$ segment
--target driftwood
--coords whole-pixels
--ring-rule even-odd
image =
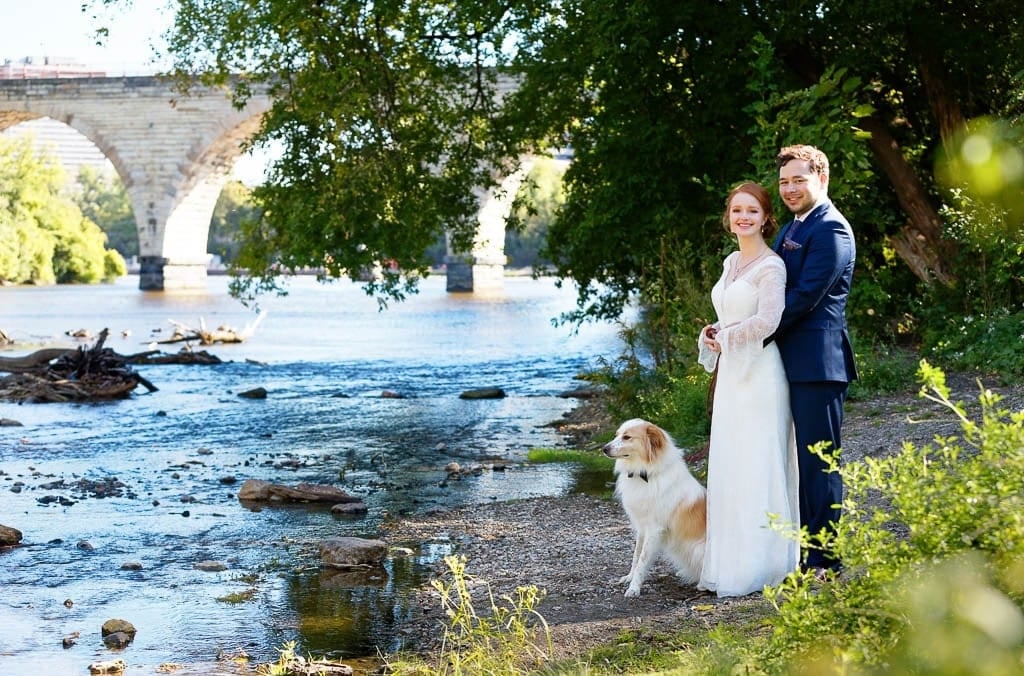
[[[204,350],[194,351],[187,349],[183,349],[174,355],[155,350],[124,356],[125,361],[130,364],[163,364],[186,364],[211,365],[224,363],[220,358]]]
[[[220,326],[214,330],[208,330],[202,317],[199,320],[199,329],[192,328],[174,320],[168,320],[176,328],[171,338],[155,342],[159,344],[168,344],[184,342],[197,342],[203,345],[212,345],[218,343],[242,343],[254,333],[256,328],[265,316],[266,312],[260,312],[255,320],[239,331],[227,326]]]
[[[139,384],[151,392],[159,389],[129,367],[126,359],[103,345],[109,332],[105,328],[100,334],[95,345],[90,348],[81,347],[74,350],[49,348],[18,358],[0,358],[0,370],[13,374],[0,380],[0,399],[43,403],[54,402],[107,400],[127,397]]]
[[[76,350],[63,348],[46,348],[21,357],[0,357],[0,371],[10,373],[29,373],[38,372],[41,367],[48,366],[50,362],[67,354],[73,354]]]

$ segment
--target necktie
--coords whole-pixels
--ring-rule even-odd
[[[783,242],[783,250],[790,251],[798,249],[803,246],[792,239],[803,222],[798,218],[793,221],[787,232]]]

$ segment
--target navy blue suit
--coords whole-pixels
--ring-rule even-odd
[[[774,337],[780,351],[790,387],[790,400],[795,429],[799,467],[801,524],[812,534],[831,529],[839,519],[843,490],[842,478],[837,474],[824,472],[825,462],[809,453],[808,448],[822,441],[828,442],[831,453],[840,450],[843,409],[849,383],[857,377],[853,351],[845,317],[845,310],[855,264],[855,242],[850,224],[829,200],[811,210],[797,229],[792,222],[780,232],[774,248],[786,264],[787,280],[784,312]],[[828,552],[812,549],[806,553],[805,567],[835,567],[840,563]]]

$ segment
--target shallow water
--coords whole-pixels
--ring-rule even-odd
[[[410,593],[448,547],[414,547],[412,556],[391,556],[382,572],[355,574],[320,569],[317,544],[327,536],[375,536],[387,517],[450,506],[572,492],[589,478],[568,467],[524,463],[529,448],[563,443],[548,424],[577,404],[558,394],[581,385],[574,377],[620,350],[616,326],[588,324],[577,333],[549,321],[573,306],[574,294],[543,280],[507,278],[504,292],[490,297],[446,293],[443,276],[425,280],[420,294],[383,311],[354,284],[317,285],[311,278],[294,279],[289,297],[265,299],[266,316],[245,344],[206,348],[227,362],[216,366],[144,366],[137,369],[160,390],[148,394],[141,386],[129,400],[100,404],[0,404],[0,417],[18,420],[23,427],[0,427],[0,522],[24,532],[24,546],[0,554],[0,673],[84,674],[92,661],[120,658],[129,664],[128,674],[153,674],[163,662],[182,665],[179,674],[250,674],[254,663],[272,661],[283,643],[296,640],[299,652],[349,661],[391,651],[401,644],[395,627],[415,609]],[[2,353],[10,357],[50,344],[75,345],[64,331],[111,329],[107,345],[124,355],[142,351],[171,332],[171,323],[245,326],[255,315],[226,294],[226,278],[212,277],[205,293],[142,293],[133,277],[105,287],[0,288],[0,327],[24,349]],[[369,514],[342,518],[319,506],[257,508],[237,501],[237,488],[248,477],[283,483],[331,483],[365,499]],[[121,652],[103,647],[99,627],[109,618],[127,619],[139,630],[133,643]],[[507,469],[445,483],[444,464],[454,460],[464,465],[507,463]],[[469,388],[501,386],[509,396],[500,400],[461,400],[458,395]],[[236,393],[259,386],[269,390],[266,400],[242,399]],[[202,572],[193,566],[208,559],[228,564],[223,572]],[[74,647],[62,649],[62,637],[81,632]],[[94,492],[100,484],[115,490],[102,498]],[[249,665],[225,658],[248,654]],[[125,563],[142,564],[139,570],[121,569]],[[404,398],[382,398],[384,389]]]

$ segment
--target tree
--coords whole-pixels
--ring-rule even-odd
[[[521,198],[522,205],[516,215],[516,222],[506,231],[505,250],[510,268],[533,268],[538,272],[551,262],[540,257],[540,251],[544,246],[548,231],[565,199],[562,183],[562,179],[565,169],[565,162],[553,159],[538,159],[530,171],[520,191],[525,193]]]
[[[91,166],[82,166],[76,179],[78,190],[75,196],[75,200],[85,217],[96,223],[106,233],[108,244],[125,258],[130,258],[139,254],[139,247],[137,227],[128,193],[119,179],[109,176]]]
[[[106,236],[97,225],[83,216],[76,204],[63,193],[64,179],[63,171],[53,159],[35,149],[31,138],[8,139],[0,138],[0,280],[15,283],[91,283],[106,280],[125,272],[124,260],[105,249]]]
[[[934,178],[934,161],[955,133],[973,118],[993,114],[1016,120],[1023,109],[1024,29],[1016,1],[998,0],[949,3],[944,0],[795,2],[611,0],[423,2],[361,2],[309,3],[298,0],[180,0],[169,46],[182,82],[230,83],[240,101],[256,86],[267,87],[277,100],[254,143],[280,141],[286,150],[257,194],[266,218],[248,229],[238,263],[255,276],[248,289],[271,286],[278,271],[307,266],[325,267],[329,275],[352,274],[385,258],[399,265],[371,289],[399,297],[425,266],[422,253],[447,228],[466,249],[474,230],[473,188],[492,185],[526,153],[571,143],[575,158],[565,177],[566,201],[548,235],[546,251],[560,277],[575,280],[581,289],[579,317],[616,317],[633,293],[657,290],[665,304],[674,301],[661,270],[668,250],[683,282],[704,284],[727,242],[716,225],[722,198],[731,184],[748,177],[775,183],[772,155],[781,144],[799,141],[819,144],[834,160],[833,189],[858,232],[863,283],[896,285],[908,297],[914,284],[955,286],[961,275],[942,215],[953,200]],[[918,281],[893,272],[893,251]],[[512,80],[518,91],[496,96]]]
[[[242,230],[242,223],[249,221],[258,221],[262,216],[261,211],[252,198],[252,190],[240,181],[231,181],[224,188],[216,203],[210,225],[208,251],[219,256],[226,263],[232,263],[237,259],[241,244],[239,236]]]

